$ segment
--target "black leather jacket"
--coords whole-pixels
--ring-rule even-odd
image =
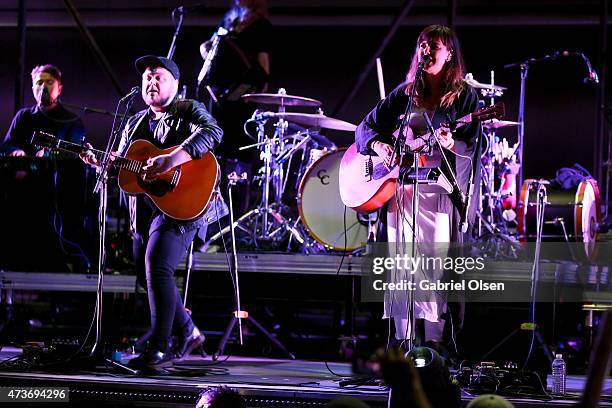
[[[212,150],[220,143],[223,133],[222,129],[218,126],[216,121],[206,109],[202,103],[194,100],[183,100],[175,99],[156,125],[153,134],[153,140],[150,139],[149,126],[149,109],[140,111],[128,119],[123,129],[118,151],[122,156],[132,141],[139,139],[145,139],[150,141],[160,148],[167,148],[179,145],[195,160],[199,159],[207,152]],[[197,226],[214,222],[219,218],[227,214],[227,207],[223,201],[220,194],[215,194],[213,201],[200,219],[184,222],[173,220],[160,213],[156,214],[168,219],[167,221],[181,225],[190,224]],[[134,227],[135,219],[131,221]]]
[[[192,100],[175,100],[161,118],[153,133],[156,145],[161,148],[165,148],[180,145],[194,159],[198,159],[205,153],[212,150],[220,143],[223,133],[222,129],[218,126],[216,121],[200,102]],[[148,130],[148,115],[149,109],[145,109],[129,118],[123,130],[118,151],[122,155],[132,141],[140,138],[140,125]]]

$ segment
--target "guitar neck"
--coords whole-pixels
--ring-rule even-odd
[[[416,151],[422,148],[426,145],[428,141],[431,137],[431,132],[428,132],[405,144],[411,149],[409,150]],[[468,124],[472,122],[473,118],[473,114],[471,113],[460,118],[456,122],[456,128],[459,128]],[[442,127],[438,127],[440,128],[434,129],[437,131]]]
[[[135,173],[140,173],[146,162],[130,159],[123,157],[116,157],[113,161],[109,162],[109,165]],[[88,150],[81,145],[61,140],[57,140],[52,148],[63,151],[75,154],[80,154]],[[98,162],[104,162],[109,158],[107,153],[97,149],[89,149],[94,155]]]

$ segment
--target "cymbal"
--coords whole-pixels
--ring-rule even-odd
[[[321,102],[317,100],[310,98],[285,94],[259,93],[253,94],[246,94],[241,97],[247,102],[251,102],[268,105],[291,106],[318,107],[321,106]]]
[[[466,83],[475,88],[480,89],[485,89],[495,91],[503,91],[507,90],[507,88],[502,86],[491,84],[485,83],[481,83],[474,79],[472,75],[470,74],[466,74],[465,81]]]
[[[505,127],[513,126],[517,126],[520,124],[519,122],[502,120],[495,119],[491,119],[493,120],[483,122],[482,125],[485,129],[489,130],[493,130]]]
[[[322,114],[313,114],[290,112],[280,112],[274,114],[274,117],[281,118],[287,121],[295,123],[303,126],[307,126],[321,128],[345,131],[355,131],[357,126],[348,122],[326,116]]]

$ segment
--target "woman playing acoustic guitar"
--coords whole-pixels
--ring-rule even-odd
[[[480,124],[473,122],[465,126],[458,126],[454,132],[450,131],[448,123],[476,111],[478,106],[478,95],[463,79],[465,72],[463,59],[458,39],[449,27],[433,25],[424,29],[419,35],[406,82],[397,87],[366,116],[356,130],[356,145],[360,154],[383,157],[390,167],[394,140],[393,134],[406,109],[410,92],[414,91],[413,105],[405,131],[407,142],[429,131],[424,114],[431,120],[437,140],[430,154],[423,157],[428,167],[438,167],[452,181],[451,171],[456,175],[458,186],[465,194],[472,169],[472,157],[479,157],[474,154],[480,132]],[[453,319],[455,329],[462,319],[462,312],[449,314],[447,293],[433,292],[429,298],[417,297],[411,314],[407,291],[386,291],[385,296],[385,317],[395,319],[395,338],[401,340],[411,337],[409,315],[415,316],[417,327],[424,327],[425,340],[440,343],[446,340],[443,335],[445,323]],[[419,249],[418,256],[423,255],[423,244],[465,242],[467,235],[460,231],[460,222],[462,203],[461,194],[455,186],[453,193],[426,192],[422,186],[418,196],[416,239]],[[392,257],[398,248],[408,254],[412,253],[401,245],[412,240],[412,196],[413,186],[398,184],[396,195],[388,202],[387,217],[387,232]],[[421,271],[424,275],[417,275],[417,279],[427,279],[433,282],[442,279],[443,271]],[[474,218],[476,205],[471,206],[467,219],[470,225]],[[442,153],[447,156],[449,167],[444,164]],[[475,174],[475,185],[478,186],[479,170]],[[477,197],[472,197],[471,203],[477,203]],[[416,76],[422,68],[422,75]]]

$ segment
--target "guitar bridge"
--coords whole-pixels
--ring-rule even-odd
[[[368,156],[364,163],[364,173],[366,178],[369,178],[369,180],[372,180],[373,168],[373,162],[371,158],[371,156]]]
[[[175,168],[172,174],[170,181],[171,190],[175,190],[174,189],[178,184],[180,179],[181,173],[181,166],[179,166]]]

